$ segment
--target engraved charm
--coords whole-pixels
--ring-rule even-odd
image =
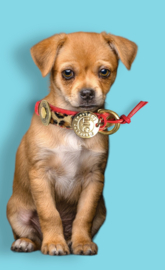
[[[72,127],[74,131],[79,137],[84,138],[90,138],[94,136],[98,133],[99,129],[99,120],[97,116],[93,113],[87,111],[85,112],[79,113],[74,116],[72,123]]]
[[[42,100],[39,106],[39,113],[41,120],[44,125],[49,125],[51,117],[51,112],[48,102],[46,100]]]

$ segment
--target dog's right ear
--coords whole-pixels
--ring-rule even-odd
[[[64,33],[60,34],[57,34],[52,36],[48,38],[43,40],[32,47],[30,51],[31,51],[31,55],[36,65],[37,65],[41,72],[43,77],[44,77],[49,73],[52,68],[55,61],[55,59],[59,49],[64,43],[66,39],[66,34],[62,34]]]

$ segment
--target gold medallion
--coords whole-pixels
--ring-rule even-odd
[[[49,125],[51,117],[51,112],[50,107],[47,101],[46,100],[42,100],[40,103],[39,108],[39,113],[41,120],[44,125]]]
[[[98,133],[99,129],[99,120],[97,116],[93,113],[86,111],[85,112],[79,113],[74,116],[72,123],[72,127],[74,131],[79,137],[84,138],[90,138],[94,136]]]

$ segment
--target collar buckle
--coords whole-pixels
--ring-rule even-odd
[[[113,125],[113,124],[106,122],[109,120],[116,119],[114,120],[119,120],[120,118],[116,112],[109,110],[104,109],[100,109],[99,108],[98,113],[101,114],[102,119],[103,117],[103,122],[101,126],[100,124],[100,128],[99,133],[106,135],[110,135],[115,133],[120,127],[120,123],[116,123],[112,130],[108,131],[109,130],[104,130],[111,126]],[[109,114],[107,117],[106,114]]]

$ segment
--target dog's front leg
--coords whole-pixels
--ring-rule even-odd
[[[72,232],[72,249],[74,254],[84,254],[88,255],[91,254],[96,254],[97,252],[97,246],[96,244],[92,242],[91,233],[92,222],[94,218],[99,200],[103,190],[104,180],[104,175],[99,172],[95,172],[91,177],[91,178],[87,186],[84,187],[81,193],[78,204],[76,217],[73,223]]]
[[[43,168],[33,168],[29,173],[31,185],[31,189],[34,200],[39,218],[41,229],[43,236],[43,240],[41,249],[42,253],[52,255],[59,255],[69,254],[69,249],[64,238],[63,231],[62,222],[59,213],[56,208],[54,194],[54,189]]]

